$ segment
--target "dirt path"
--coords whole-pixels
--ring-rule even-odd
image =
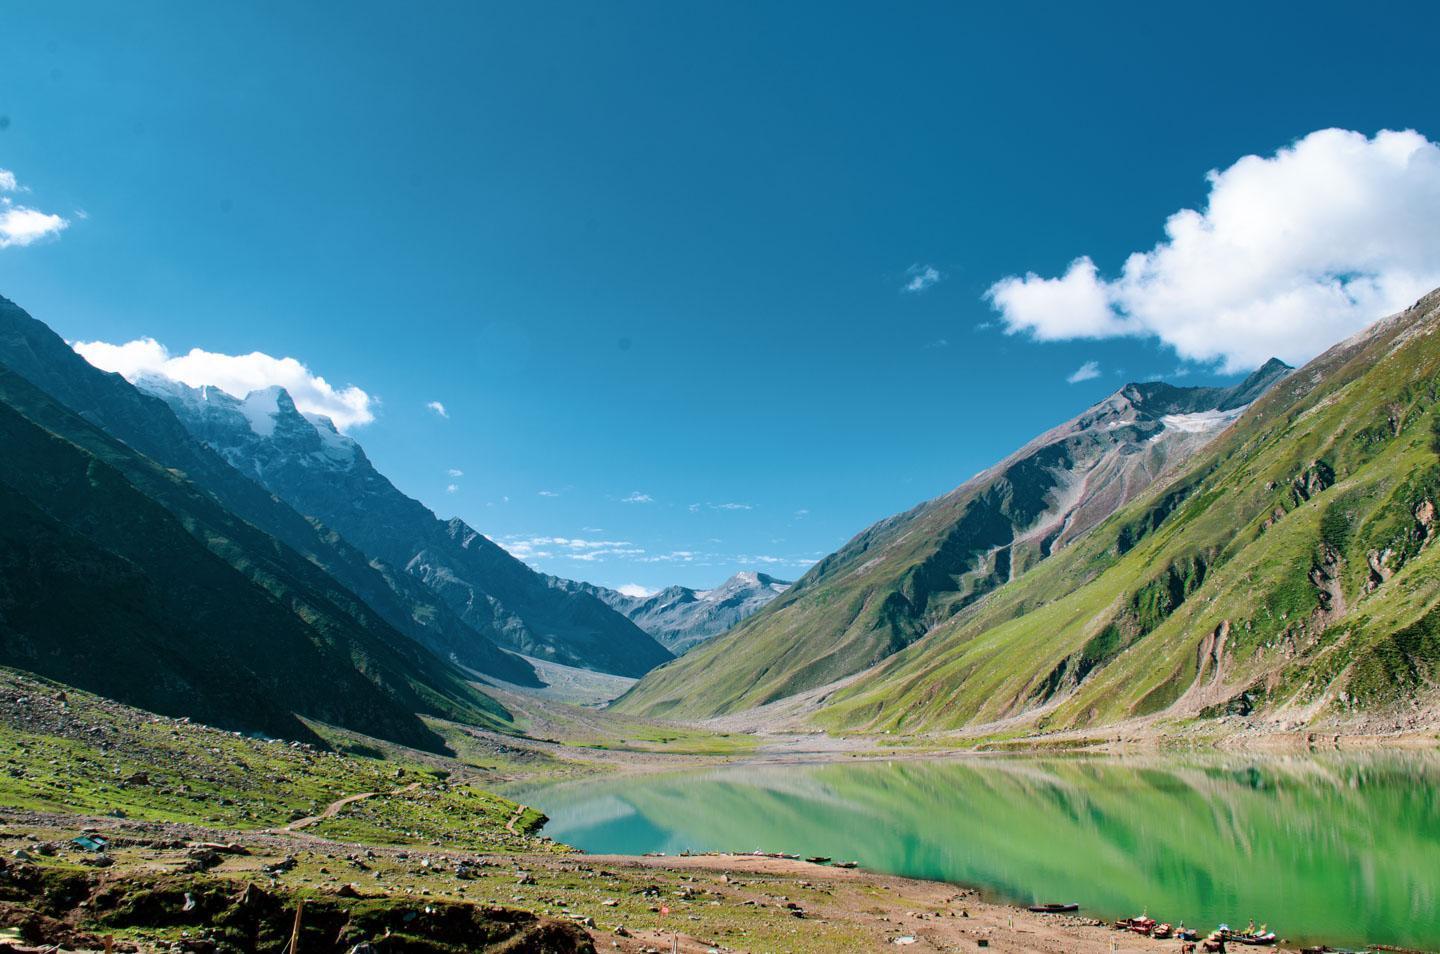
[[[275,832],[295,832],[336,815],[348,805],[374,797],[382,793],[374,792],[366,792],[346,796],[329,804],[318,814],[296,820],[278,829],[270,829]],[[414,782],[388,793],[393,796],[416,790],[421,783]]]
[[[517,805],[511,816],[505,823],[505,829],[512,834],[518,836],[524,834],[516,830],[514,825],[528,808],[528,806],[522,805]]]

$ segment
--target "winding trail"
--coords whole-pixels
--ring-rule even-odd
[[[271,829],[271,831],[294,832],[335,816],[348,805],[374,797],[383,793],[375,792],[364,792],[343,797],[329,804],[318,814],[298,819],[278,829]],[[416,790],[419,786],[420,782],[414,782],[385,794],[393,796]]]
[[[528,806],[522,805],[517,805],[515,810],[505,824],[506,830],[514,835],[520,836],[523,834],[515,829],[514,825],[528,808]]]

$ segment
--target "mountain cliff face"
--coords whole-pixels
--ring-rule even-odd
[[[615,703],[622,710],[658,716],[710,716],[764,704],[861,672],[906,647],[990,593],[1063,550],[1213,440],[1255,399],[1292,370],[1274,359],[1234,388],[1181,388],[1159,382],[1131,384],[943,496],[873,525],[813,568],[783,595],[732,631],[651,674]]]
[[[1440,720],[1440,548],[1434,546],[1440,502],[1440,297],[1440,291],[1323,354],[1254,402],[1234,425],[1201,453],[1065,551],[832,694],[816,719],[830,728],[902,731],[967,728],[1003,721],[1014,731],[1073,731],[1130,720],[1183,720],[1222,716],[1274,730],[1296,731],[1349,723],[1382,730],[1404,730]]]
[[[234,468],[300,512],[328,526],[382,567],[395,587],[417,585],[472,630],[516,652],[584,668],[634,677],[672,657],[661,645],[594,595],[550,586],[544,578],[459,519],[442,521],[421,503],[405,495],[375,469],[358,442],[338,432],[327,418],[302,415],[284,389],[270,388],[238,399],[214,388],[193,388],[165,378],[146,376],[135,381],[140,390],[164,400],[192,435]]]
[[[469,626],[422,585],[386,567],[377,565],[331,529],[317,525],[193,438],[166,403],[138,390],[121,377],[95,369],[43,324],[6,299],[0,297],[0,362],[85,420],[153,460],[181,474],[214,495],[222,505],[307,558],[332,578],[337,599],[352,601],[358,596],[390,625],[445,658],[451,658],[475,670],[528,686],[538,684],[533,668],[517,656],[505,652]]]
[[[593,594],[626,616],[677,656],[728,630],[757,612],[787,589],[792,584],[757,572],[746,571],[736,574],[712,590],[696,590],[681,586],[668,587],[649,597],[632,597],[604,587],[556,579],[554,585],[582,589]]]
[[[0,367],[0,661],[161,713],[190,716],[214,725],[295,739],[320,740],[295,714],[389,740],[439,752],[444,744],[415,714],[426,713],[499,728],[509,714],[466,682],[461,673],[394,629],[309,560],[223,507],[212,494],[84,421],[21,377]]]

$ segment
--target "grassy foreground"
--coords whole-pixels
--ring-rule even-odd
[[[898,938],[916,937],[933,949],[975,949],[982,938],[999,949],[1108,952],[1112,933],[1081,917],[1049,920],[985,901],[953,886],[752,856],[633,858],[586,856],[537,834],[545,816],[486,790],[499,781],[592,773],[598,766],[568,758],[572,753],[624,759],[654,746],[690,751],[743,745],[633,726],[623,750],[589,748],[586,725],[569,725],[572,743],[533,744],[436,722],[457,757],[440,757],[316,726],[333,750],[252,738],[150,714],[24,674],[0,672],[0,944],[99,951],[109,937],[114,950],[220,952],[283,949],[289,942],[302,900],[299,948],[306,952],[393,951],[620,952],[709,951],[821,952],[883,949]],[[1160,942],[1127,941],[1126,950],[1158,949]],[[73,841],[80,836],[104,838],[102,850]]]

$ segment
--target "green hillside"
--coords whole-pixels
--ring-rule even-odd
[[[1234,388],[1181,388],[1158,382],[1130,384],[1075,418],[1037,437],[1006,459],[947,494],[873,525],[821,562],[762,611],[724,635],[649,674],[616,704],[621,710],[654,717],[704,717],[749,708],[824,685],[876,665],[1067,548],[1166,472],[1206,446],[1222,424],[1292,370],[1274,359]],[[1170,426],[1174,417],[1210,413],[1212,422],[1197,429]]]
[[[206,492],[88,424],[16,375],[0,366],[0,604],[0,663],[34,672],[164,714],[193,717],[213,725],[299,739],[315,739],[296,714],[416,747],[440,750],[444,744],[416,715],[420,712],[500,726],[509,714],[463,680],[459,672],[392,628],[314,564],[227,510]]]
[[[912,731],[954,728],[1021,716],[1013,731],[1058,730],[1157,714],[1180,718],[1260,714],[1291,728],[1363,714],[1390,727],[1405,727],[1416,705],[1434,705],[1440,668],[1440,564],[1432,545],[1440,471],[1440,291],[1407,311],[1330,350],[1266,395],[1178,476],[1124,508],[1079,542],[834,694],[817,720],[831,729]]]

